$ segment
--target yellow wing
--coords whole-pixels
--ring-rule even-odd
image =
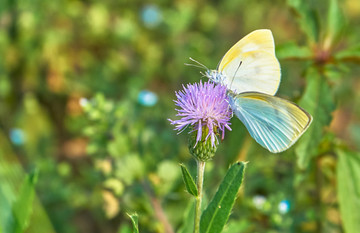
[[[277,91],[280,81],[280,65],[275,55],[274,40],[271,31],[266,29],[262,29],[254,31],[243,38],[238,42],[225,54],[218,67],[218,72],[223,73],[225,76],[224,84],[231,90],[236,93],[249,92],[259,92],[274,95]]]
[[[230,48],[228,52],[225,54],[218,67],[218,71],[222,71],[224,67],[228,65],[233,59],[239,56],[239,54],[257,50],[263,50],[275,56],[275,48],[273,36],[271,31],[267,29],[260,29],[252,32],[247,35],[243,38],[238,41],[234,46]]]

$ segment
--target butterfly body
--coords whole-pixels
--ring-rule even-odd
[[[208,70],[205,74],[212,82],[226,86],[229,99],[229,104],[234,113],[244,124],[253,138],[263,147],[274,153],[282,152],[292,146],[305,131],[309,126],[312,120],[311,115],[295,104],[284,99],[274,96],[278,89],[280,82],[280,65],[275,55],[275,49],[273,37],[271,31],[266,29],[261,29],[250,33],[234,45],[224,56],[220,62],[216,70]]]
[[[212,82],[226,86],[225,82],[226,78],[227,78],[225,74],[222,73],[217,71],[218,70],[207,70],[205,73],[205,74]]]

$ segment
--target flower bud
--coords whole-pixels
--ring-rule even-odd
[[[197,141],[197,131],[192,131],[189,136],[189,141],[188,145],[190,153],[195,157],[195,159],[205,162],[209,160],[214,156],[217,149],[217,147],[219,143],[217,138],[213,144],[208,136],[209,130],[206,126],[203,126],[202,129],[201,141]]]

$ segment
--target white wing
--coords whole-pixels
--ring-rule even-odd
[[[312,116],[295,104],[286,100],[273,96],[260,93],[243,93],[237,95],[230,92],[229,95],[230,100],[229,103],[236,116],[244,123],[250,134],[259,144],[273,153],[281,152],[291,147],[306,130],[309,126],[312,120]]]

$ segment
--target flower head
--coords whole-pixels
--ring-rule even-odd
[[[216,135],[221,131],[222,139],[224,138],[225,128],[231,130],[229,121],[230,121],[232,114],[228,104],[228,98],[226,92],[226,87],[221,85],[215,85],[214,83],[208,82],[202,83],[201,80],[199,84],[189,84],[180,91],[176,93],[177,100],[174,101],[179,108],[177,111],[177,116],[181,116],[181,119],[177,120],[170,120],[172,125],[176,125],[175,130],[182,132],[188,125],[192,126],[191,132],[197,132],[195,145],[202,140],[202,134],[207,133],[205,140],[206,141],[210,138],[212,147],[216,146],[217,139]]]

